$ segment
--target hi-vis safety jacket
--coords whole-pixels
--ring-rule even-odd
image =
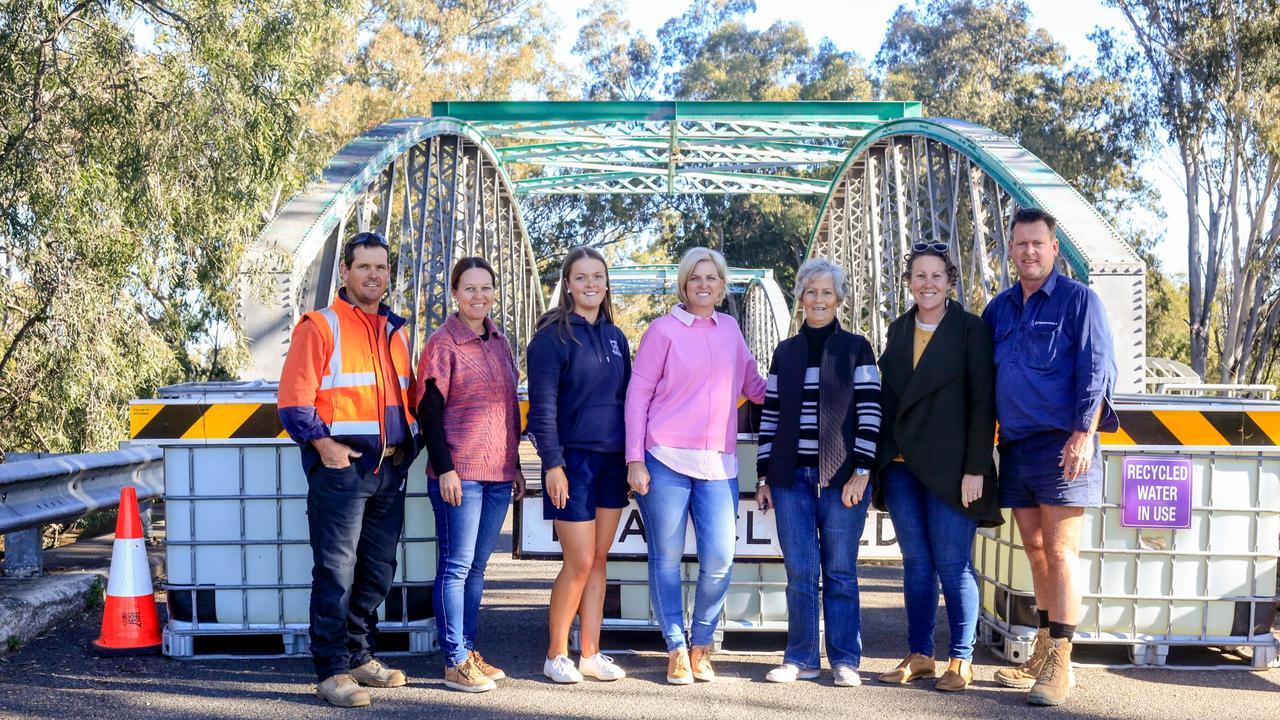
[[[414,415],[416,404],[406,321],[381,304],[379,314],[385,317],[384,332],[375,336],[376,327],[358,307],[348,301],[344,287],[332,306],[306,313],[295,329],[292,344],[282,372],[277,406],[282,423],[291,438],[301,446],[304,469],[310,473],[321,461],[310,440],[328,436],[362,453],[352,461],[362,473],[379,467],[390,435],[399,436],[400,464],[406,467],[417,454],[418,424]],[[387,375],[395,376],[395,384],[390,386]],[[384,365],[384,359],[389,359],[392,373]]]

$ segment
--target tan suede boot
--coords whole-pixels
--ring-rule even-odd
[[[669,661],[666,679],[668,683],[676,685],[686,685],[693,684],[694,680],[690,666],[688,651],[683,647],[669,652]]]
[[[370,692],[360,687],[350,675],[344,673],[331,676],[317,684],[316,695],[330,704],[339,707],[359,707],[368,706],[371,701]]]
[[[1002,668],[996,671],[994,675],[995,682],[1005,687],[1024,689],[1030,689],[1035,683],[1047,658],[1050,641],[1047,628],[1040,628],[1037,632],[1031,655],[1022,665],[1014,668]]]
[[[934,659],[918,653],[910,653],[894,670],[881,674],[878,678],[878,682],[894,684],[905,684],[920,678],[934,677],[936,673],[936,664]]]
[[[407,677],[403,671],[385,666],[378,659],[371,659],[370,661],[351,670],[350,675],[360,685],[372,687],[387,688],[400,687],[407,684]]]
[[[940,691],[949,692],[962,691],[973,682],[973,674],[971,660],[951,658],[947,669],[942,676],[935,684],[935,688]]]
[[[690,661],[693,677],[699,680],[710,682],[714,681],[716,677],[710,658],[712,650],[712,646],[695,646],[691,649],[690,656]]]
[[[1063,704],[1070,694],[1071,662],[1072,643],[1069,638],[1052,639],[1049,652],[1043,668],[1035,684],[1026,698],[1029,704],[1044,706],[1055,706]]]

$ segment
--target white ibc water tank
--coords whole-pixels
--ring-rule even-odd
[[[292,442],[258,443],[250,445],[205,444],[165,446],[166,518],[166,557],[171,616],[178,621],[265,627],[308,623],[312,560],[306,509],[307,480],[302,471],[299,450]],[[405,527],[397,549],[396,586],[378,614],[392,623],[411,623],[431,617],[429,593],[436,566],[434,519],[426,496],[425,455],[412,466],[406,486]]]
[[[1274,600],[1280,544],[1280,453],[1274,448],[1234,447],[1216,449],[1168,447],[1104,451],[1105,475],[1104,506],[1084,511],[1078,581],[1083,597],[1083,612],[1077,627],[1078,640],[1138,640],[1171,644],[1220,640],[1227,644],[1269,635],[1275,609]],[[1191,527],[1183,529],[1125,527],[1121,523],[1123,508],[1121,465],[1125,456],[1182,457],[1192,460]],[[973,560],[981,578],[984,616],[1001,627],[1034,626],[1031,574],[1015,522],[979,531]]]

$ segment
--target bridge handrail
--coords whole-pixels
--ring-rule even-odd
[[[163,496],[163,451],[157,447],[137,447],[108,452],[68,455],[0,464],[0,533],[8,533],[83,515],[98,510],[118,506],[121,488],[135,486],[139,500]]]

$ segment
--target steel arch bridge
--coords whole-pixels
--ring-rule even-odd
[[[432,116],[394,120],[365,133],[338,152],[318,180],[287,202],[249,249],[241,266],[241,320],[254,362],[246,378],[278,378],[293,326],[303,312],[329,304],[336,288],[341,239],[359,230],[381,230],[394,248],[389,304],[414,322],[413,352],[451,311],[447,274],[454,258],[477,253],[491,260],[500,278],[494,318],[507,333],[519,365],[538,317],[547,306],[533,250],[520,212],[519,197],[536,194],[792,194],[824,198],[807,255],[830,257],[850,272],[853,289],[843,309],[845,321],[879,345],[888,321],[905,308],[906,292],[896,278],[905,251],[915,239],[946,241],[964,274],[960,294],[974,310],[1010,282],[1005,239],[1008,218],[1017,207],[1036,205],[1058,216],[1065,271],[1089,283],[1102,294],[1121,350],[1121,389],[1140,389],[1143,349],[1143,263],[1084,199],[1042,162],[1004,136],[962,121],[922,118],[920,103],[800,102],[766,103],[682,102],[451,102],[433,104]],[[766,363],[775,343],[789,332],[787,302],[770,276],[741,277],[740,322],[758,361]],[[614,282],[653,281],[655,269],[633,268],[617,276]]]

